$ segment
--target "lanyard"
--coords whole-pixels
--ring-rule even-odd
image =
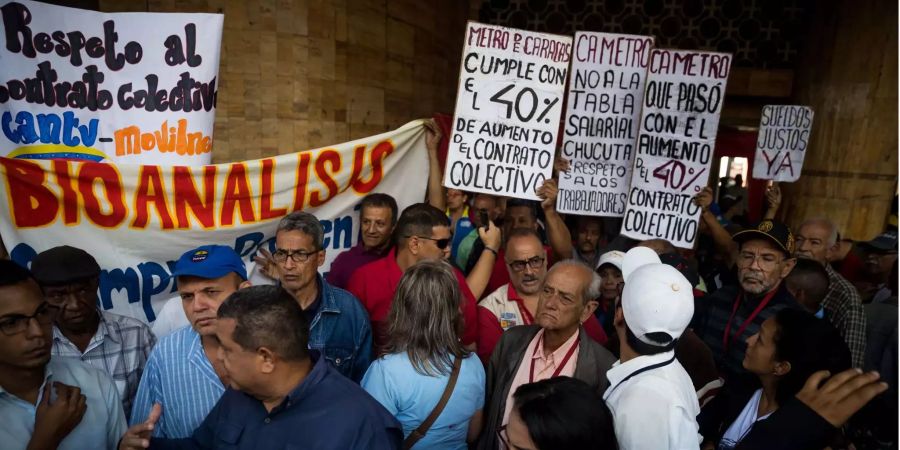
[[[531,325],[534,321],[532,314],[528,311],[524,304],[524,300],[514,300],[518,307],[523,324],[524,325]]]
[[[551,377],[552,378],[559,376],[559,375],[580,344],[580,336],[570,348],[564,356],[561,362],[557,367]],[[536,346],[532,356],[529,375],[529,384],[534,382],[535,359],[534,356],[538,354],[538,349],[543,346],[541,345]],[[543,340],[543,335],[541,338],[541,343]]]
[[[630,379],[642,373],[646,372],[669,365],[675,360],[675,355],[673,351],[672,357],[668,360],[655,364],[644,367],[633,372],[625,377],[610,390],[609,393],[604,396],[604,398],[608,398],[616,389]]]
[[[777,292],[777,289],[774,289],[761,300],[758,305],[743,323],[737,331],[736,336],[740,337],[754,319],[768,304]],[[725,331],[723,337],[723,350],[727,352],[731,338],[731,330],[732,322],[742,300],[743,293],[741,291],[738,295],[733,305],[733,310],[726,325]]]

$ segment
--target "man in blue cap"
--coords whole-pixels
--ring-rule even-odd
[[[161,339],[150,355],[138,391],[131,416],[133,425],[146,418],[156,402],[162,404],[166,412],[159,420],[153,432],[154,437],[185,438],[190,436],[220,399],[229,380],[217,357],[220,344],[215,335],[218,307],[234,292],[249,285],[245,266],[237,253],[230,247],[219,245],[206,245],[184,253],[175,264],[173,274],[185,313],[191,326],[182,328]]]

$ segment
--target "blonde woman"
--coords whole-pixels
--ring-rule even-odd
[[[388,318],[388,342],[386,354],[372,363],[362,381],[361,386],[377,400],[401,422],[406,439],[405,448],[466,450],[468,442],[473,442],[481,432],[485,385],[485,372],[480,360],[464,348],[458,337],[463,325],[459,302],[461,297],[456,277],[447,262],[427,260],[420,262],[405,272],[396,291]],[[424,430],[422,425],[434,412],[446,392],[449,396],[433,423]]]

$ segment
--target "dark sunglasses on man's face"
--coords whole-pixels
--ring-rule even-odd
[[[419,236],[413,236],[422,239],[433,241],[437,247],[441,250],[446,249],[450,243],[451,239],[449,238],[437,239],[429,237]]]

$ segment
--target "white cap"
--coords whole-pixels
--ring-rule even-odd
[[[692,286],[680,271],[671,266],[660,263],[657,255],[650,249],[637,247],[627,253],[623,263],[623,273],[625,284],[622,295],[623,314],[628,327],[639,340],[650,345],[660,346],[668,344],[653,341],[645,336],[649,333],[666,333],[673,339],[679,338],[691,321],[694,310],[694,300]],[[654,255],[651,259],[645,249]]]
[[[601,256],[597,265],[594,269],[599,269],[602,265],[607,264],[611,264],[617,268],[621,271],[622,269],[622,265],[625,254],[624,252],[614,250],[605,253]]]

